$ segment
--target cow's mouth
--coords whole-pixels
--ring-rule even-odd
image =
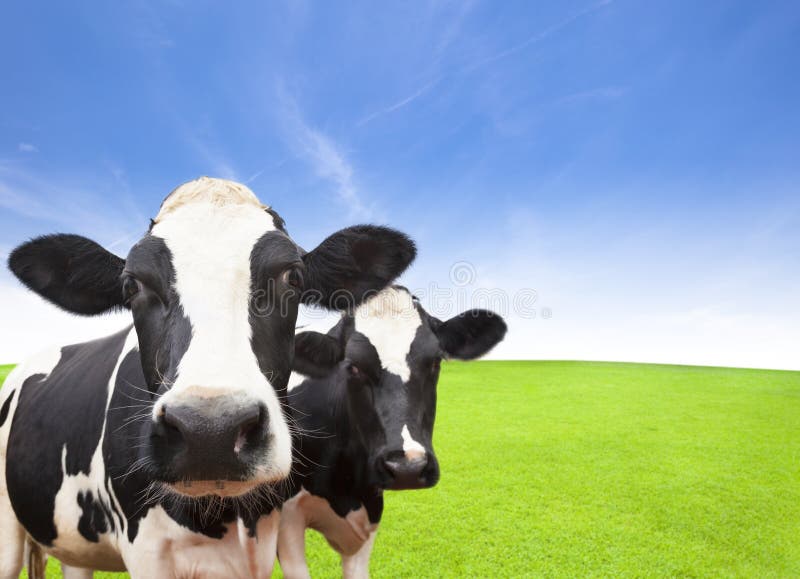
[[[249,493],[258,487],[264,484],[264,481],[255,480],[247,481],[225,480],[186,480],[168,484],[171,490],[181,495],[194,498],[208,496],[231,497],[237,497]]]

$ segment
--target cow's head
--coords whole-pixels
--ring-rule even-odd
[[[128,308],[133,315],[143,370],[151,401],[142,428],[141,460],[151,478],[185,495],[239,495],[287,476],[291,465],[291,443],[283,406],[293,355],[293,340],[298,306],[301,301],[333,308],[360,301],[366,293],[380,289],[402,272],[415,257],[415,245],[403,234],[383,227],[359,226],[335,232],[310,253],[302,250],[288,236],[282,219],[243,185],[218,179],[201,178],[178,187],[164,201],[147,234],[134,245],[124,260],[89,239],[69,234],[40,237],[18,247],[10,256],[9,267],[29,288],[67,311],[90,316],[118,308]]]
[[[347,315],[326,334],[309,331],[297,334],[295,368],[301,374],[319,376],[329,372],[337,372],[337,384],[347,384],[341,393],[346,399],[349,426],[352,434],[367,451],[372,468],[370,474],[378,486],[395,490],[431,487],[439,480],[439,469],[432,445],[432,439],[436,405],[436,392],[441,360],[445,358],[473,359],[486,353],[505,337],[506,324],[498,314],[484,310],[470,310],[444,322],[428,314],[405,288],[397,286],[383,290],[367,300],[351,315]]]

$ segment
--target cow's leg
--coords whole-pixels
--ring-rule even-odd
[[[281,512],[278,536],[278,559],[284,576],[290,579],[309,579],[310,575],[305,556],[305,533],[307,526],[307,519],[303,507],[302,501],[305,490],[283,504]]]
[[[14,512],[6,491],[4,477],[0,474],[0,579],[17,579],[23,566],[25,547],[25,533],[23,528],[19,523]]]
[[[93,570],[89,569],[67,566],[62,563],[61,568],[64,579],[93,579]]]
[[[371,553],[377,533],[377,528],[370,533],[369,538],[357,552],[351,555],[342,555],[342,570],[344,579],[367,579],[369,576],[369,564]]]
[[[29,579],[45,579],[46,574],[47,556],[44,552],[41,546],[28,537],[25,544],[25,557],[27,574]]]

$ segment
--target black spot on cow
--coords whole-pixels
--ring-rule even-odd
[[[54,520],[55,498],[61,486],[65,475],[89,474],[92,457],[99,443],[103,428],[109,378],[120,355],[128,329],[105,338],[62,348],[60,359],[49,375],[35,374],[26,379],[21,388],[17,408],[13,418],[8,442],[6,473],[9,497],[19,520],[34,539],[45,546],[51,546],[57,535]],[[63,469],[62,454],[66,450]]]
[[[0,427],[2,427],[7,419],[12,401],[16,393],[13,389],[11,393],[0,408]]]
[[[113,519],[110,518],[110,513],[100,500],[96,500],[90,490],[85,492],[79,492],[76,499],[82,513],[78,523],[78,529],[81,535],[89,541],[94,542],[99,542],[99,535],[108,532],[113,527]]]

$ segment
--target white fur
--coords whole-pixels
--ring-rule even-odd
[[[148,579],[156,577],[185,577],[215,579],[248,579],[254,577],[267,577],[271,575],[276,554],[278,527],[280,515],[277,509],[269,515],[258,520],[255,537],[250,537],[242,521],[238,519],[227,526],[227,531],[222,539],[211,538],[191,531],[176,522],[159,506],[149,510],[144,518],[140,521],[139,534],[133,544],[123,546],[123,555],[132,579]]]
[[[62,571],[63,579],[93,579],[93,570],[84,568],[72,567],[62,564],[61,567]]]
[[[366,510],[363,506],[343,517],[339,517],[326,499],[308,493],[304,488],[299,493],[285,503],[282,509],[278,545],[280,563],[286,577],[291,579],[306,578],[310,576],[306,562],[304,536],[306,528],[311,528],[323,534],[328,542],[342,557],[344,577],[367,577],[369,556],[379,526],[370,522]]]
[[[403,449],[408,459],[411,460],[419,459],[425,456],[425,447],[413,439],[407,425],[404,424],[401,433],[403,441]]]
[[[178,189],[166,200],[151,233],[163,239],[171,253],[176,278],[175,289],[193,329],[191,342],[180,363],[175,383],[153,408],[154,419],[160,414],[162,405],[176,402],[191,389],[196,393],[203,388],[235,394],[244,394],[254,404],[261,402],[268,408],[271,432],[274,442],[265,463],[261,467],[259,483],[282,478],[288,475],[291,465],[291,442],[288,428],[272,385],[261,371],[252,348],[250,319],[251,281],[250,256],[254,244],[267,232],[275,229],[273,219],[247,188],[226,182],[204,178]]]
[[[124,568],[118,552],[117,536],[109,533],[100,535],[98,543],[88,542],[77,530],[77,525],[82,513],[76,499],[79,493],[91,492],[94,498],[107,504],[113,503],[119,513],[123,511],[115,495],[107,490],[105,483],[106,476],[103,446],[109,407],[116,383],[118,372],[122,362],[131,351],[138,348],[138,340],[135,330],[131,329],[126,337],[124,345],[109,379],[107,387],[107,397],[101,436],[92,456],[89,472],[70,475],[66,473],[66,459],[70,449],[65,445],[62,449],[62,464],[63,480],[55,499],[54,521],[57,531],[57,537],[50,553],[58,558],[79,562],[104,569]],[[113,523],[118,526],[119,522],[116,518]]]
[[[24,363],[17,366],[7,377],[0,394],[0,406],[14,392],[14,397],[10,406],[6,421],[0,429],[0,578],[18,578],[23,562],[26,535],[15,514],[9,498],[6,484],[5,469],[8,439],[14,415],[19,399],[19,391],[24,381],[32,374],[49,374],[57,364],[61,356],[60,348],[51,348],[34,356]]]
[[[371,554],[377,534],[377,530],[373,530],[357,553],[350,555],[342,555],[342,569],[343,579],[368,579],[369,575],[369,565]]]
[[[390,287],[383,290],[357,308],[355,315],[355,329],[368,338],[378,353],[383,368],[399,376],[405,382],[409,380],[410,374],[407,358],[411,345],[422,322],[411,295],[405,290]]]
[[[224,179],[212,178],[204,176],[181,185],[171,192],[163,202],[159,212],[154,220],[157,224],[167,215],[183,205],[194,203],[207,203],[219,207],[231,205],[251,205],[263,211],[269,206],[262,205],[254,193],[249,188],[242,184]]]
[[[292,371],[287,386],[287,392],[291,392],[295,388],[305,381],[309,377],[307,376],[295,371]]]

